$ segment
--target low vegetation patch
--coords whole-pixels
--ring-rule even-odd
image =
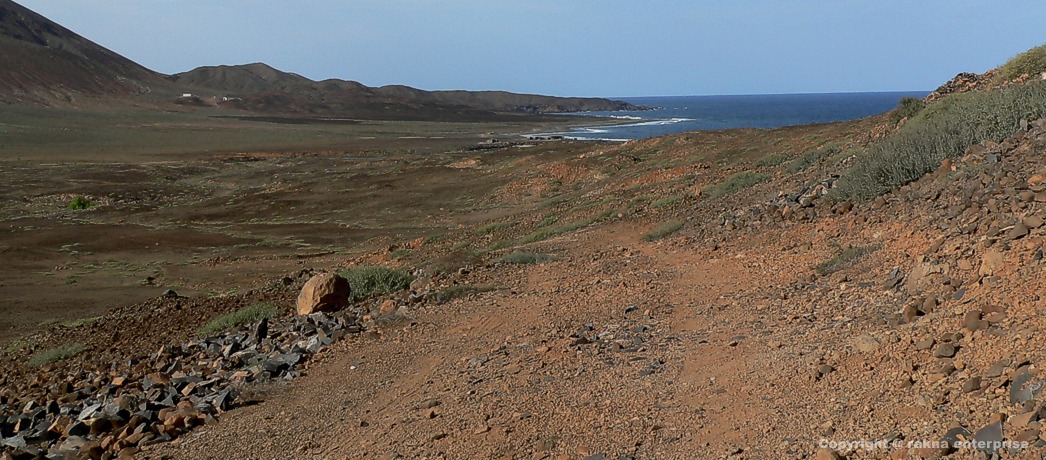
[[[279,309],[270,303],[257,303],[231,313],[220,316],[210,321],[199,328],[197,332],[199,336],[205,337],[215,335],[223,331],[240,325],[253,323],[261,320],[265,318],[271,318],[279,315]]]
[[[830,146],[808,151],[792,162],[786,171],[791,174],[797,173],[804,170],[826,158],[832,157],[840,152],[840,148],[836,146]]]
[[[17,339],[12,342],[5,347],[0,354],[10,354],[19,352],[30,347],[31,343],[23,339]]]
[[[992,91],[964,93],[947,97],[925,108],[894,134],[869,148],[841,178],[830,194],[829,199],[856,201],[868,201],[896,187],[909,183],[936,169],[944,159],[962,155],[969,146],[986,141],[999,142],[1014,134],[1020,127],[1020,120],[1038,119],[1046,110],[1046,82],[1039,81]]]
[[[62,325],[68,328],[76,328],[90,325],[102,319],[104,317],[102,316],[83,318],[62,322]]]
[[[897,123],[906,118],[910,119],[919,113],[926,107],[926,103],[922,99],[910,97],[905,97],[900,99],[898,106],[891,114],[891,120],[893,123]]]
[[[347,279],[351,288],[350,301],[355,302],[377,295],[385,295],[408,289],[415,277],[394,269],[381,266],[369,266],[356,268],[340,272],[341,276]]]
[[[1046,44],[1032,49],[1031,49],[1012,58],[1000,68],[999,78],[1005,81],[1016,79],[1026,74],[1032,77],[1037,77],[1046,71]]]
[[[701,193],[710,195],[715,198],[721,198],[742,189],[748,188],[766,181],[770,178],[766,175],[746,171],[744,172],[736,173],[717,185],[705,187]]]
[[[426,237],[423,241],[423,245],[436,244],[445,241],[447,235],[440,234],[436,235],[431,235]]]
[[[464,297],[474,293],[488,292],[496,290],[497,288],[493,286],[454,285],[452,285],[436,293],[435,298],[437,303],[444,303],[455,298]]]
[[[815,269],[819,275],[827,275],[836,272],[853,264],[858,260],[880,248],[877,244],[872,246],[856,247],[850,247],[843,250],[831,259],[817,265]]]
[[[655,201],[651,203],[649,207],[652,209],[654,209],[662,207],[667,206],[680,201],[686,197],[683,195],[677,195],[675,196],[664,197]]]
[[[777,166],[786,162],[790,159],[788,156],[781,154],[769,154],[755,161],[753,164],[754,167],[770,167]]]
[[[540,230],[527,235],[512,243],[520,245],[527,244],[547,239],[553,236],[571,232],[588,226],[594,223],[610,218],[618,213],[618,210],[611,209],[600,213],[587,219],[580,220],[549,229]]]
[[[642,239],[649,242],[662,239],[680,230],[685,225],[681,222],[677,221],[673,221],[664,224],[660,227],[646,234]]]
[[[448,253],[444,254],[428,263],[430,271],[434,274],[441,274],[453,273],[466,266],[476,266],[482,264],[483,260],[476,252],[460,249],[456,249]]]
[[[76,196],[69,205],[69,209],[74,210],[83,210],[91,207],[96,205],[83,196]]]
[[[36,353],[29,358],[26,364],[32,367],[37,367],[55,363],[74,357],[84,351],[87,348],[82,344],[76,343],[70,344],[62,345],[52,349]]]
[[[494,223],[484,226],[477,230],[477,233],[486,235],[505,230],[512,227],[516,225],[516,222],[506,222],[502,223]]]
[[[553,225],[558,222],[558,218],[554,215],[547,215],[543,220],[536,225],[537,228],[541,228],[546,227]]]
[[[515,251],[511,253],[495,259],[494,262],[497,262],[509,264],[535,264],[548,262],[554,260],[554,256],[547,254],[519,251]]]

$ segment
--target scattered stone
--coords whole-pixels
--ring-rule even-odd
[[[1024,428],[1028,426],[1031,422],[1038,420],[1038,414],[1039,415],[1037,411],[1030,411],[1014,416],[1007,420],[1007,423],[1011,426],[1015,428]]]
[[[983,257],[981,266],[979,272],[980,276],[990,276],[999,272],[1003,266],[1003,261],[1004,257],[1002,253],[995,249],[990,249]]]
[[[963,387],[963,393],[970,393],[979,390],[981,387],[981,376],[973,376],[964,382]]]
[[[964,316],[963,323],[965,328],[970,331],[975,331],[985,329],[988,327],[988,322],[982,320],[982,312],[978,311],[969,311]]]
[[[1006,361],[998,361],[992,364],[985,373],[985,377],[994,378],[1001,376],[1005,369],[1009,364],[1008,360]]]
[[[255,327],[253,333],[253,337],[255,344],[260,343],[268,337],[269,323],[268,318],[262,318],[259,322]]]
[[[956,352],[956,348],[954,344],[950,343],[943,343],[934,350],[933,355],[936,358],[951,358],[955,356]]]
[[[979,430],[974,436],[974,442],[979,446],[978,450],[987,454],[991,455],[999,453],[1003,439],[1003,429],[1001,421],[997,421]]]
[[[842,458],[836,451],[828,449],[819,449],[816,454],[816,460],[842,460]]]
[[[830,365],[826,364],[822,364],[817,367],[815,371],[816,373],[816,377],[818,380],[822,378],[836,369]]]
[[[1022,223],[1018,223],[1007,233],[1006,238],[1009,240],[1014,240],[1022,238],[1029,234],[1029,227]]]
[[[1010,400],[1011,404],[1018,405],[1035,399],[1041,394],[1043,389],[1046,384],[1046,380],[1031,382],[1035,375],[1025,372],[1019,372],[1012,382],[1010,389]]]
[[[935,345],[936,341],[932,338],[928,338],[915,342],[915,346],[917,350],[923,351],[931,349]]]
[[[923,315],[923,312],[914,305],[910,304],[905,306],[902,312],[902,316],[904,323],[910,323],[916,320],[918,317]]]

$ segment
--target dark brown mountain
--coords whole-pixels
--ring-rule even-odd
[[[114,96],[124,98],[149,91],[149,87],[164,83],[162,76],[86,39],[30,10],[8,0],[0,0],[0,102],[20,104],[75,105],[85,99]]]
[[[561,98],[500,92],[424,91],[404,86],[368,87],[357,82],[332,79],[317,82],[296,74],[283,72],[264,64],[207,67],[169,76],[152,71],[89,40],[10,0],[0,0],[0,103],[62,107],[123,104],[171,106],[175,104],[196,109],[219,107],[271,114],[381,119],[477,121],[497,116],[493,112],[537,113],[632,109],[628,103],[594,98]]]
[[[625,102],[598,98],[566,98],[512,93],[500,91],[426,91],[400,85],[393,85],[376,88],[368,87],[357,82],[332,79],[317,82],[297,74],[280,71],[262,63],[234,66],[201,67],[188,72],[172,75],[171,80],[179,85],[221,92],[228,96],[242,97],[246,95],[257,94],[281,95],[315,107],[328,106],[342,106],[341,110],[348,110],[350,104],[385,103],[407,103],[431,106],[464,107],[486,111],[503,112],[546,113],[600,110],[633,110],[637,107]]]

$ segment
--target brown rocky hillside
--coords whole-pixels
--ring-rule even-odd
[[[503,184],[484,199],[498,215],[439,237],[389,242],[380,252],[308,262],[297,272],[228,297],[183,298],[172,292],[141,305],[122,307],[86,326],[54,326],[3,356],[5,454],[18,459],[46,449],[94,457],[221,458],[233,451],[243,458],[479,458],[580,459],[629,458],[835,459],[1041,457],[1044,449],[1043,381],[1043,246],[1046,241],[1046,120],[1025,121],[1005,142],[978,144],[923,178],[867,203],[829,202],[823,197],[852,159],[836,145],[861,146],[892,128],[885,116],[856,122],[765,130],[691,133],[616,145],[559,144],[563,149],[528,155],[525,148],[457,158],[444,166],[499,180]],[[294,302],[303,283],[318,272],[373,265],[397,267],[416,276],[408,288],[357,301],[339,312],[293,317]],[[203,337],[192,333],[204,320],[260,302],[269,302],[285,313],[262,326],[256,322]],[[65,361],[33,368],[26,363],[70,342],[82,345]]]

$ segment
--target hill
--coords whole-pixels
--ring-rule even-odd
[[[629,103],[599,98],[566,98],[512,93],[500,91],[427,91],[400,85],[394,85],[372,88],[353,81],[334,79],[314,81],[297,74],[280,71],[261,62],[246,65],[201,67],[191,71],[173,75],[168,78],[178,85],[202,90],[221,100],[220,103],[239,106],[247,109],[267,112],[350,113],[365,111],[377,112],[376,107],[400,104],[422,111],[440,109],[459,112],[465,108],[483,111],[529,113],[540,114],[585,111],[634,110],[638,108]]]
[[[401,86],[370,88],[355,82],[332,79],[316,82],[296,74],[279,71],[265,64],[207,67],[169,76],[150,70],[10,0],[0,0],[0,103],[54,107],[115,106],[133,105],[185,109],[227,108],[271,114],[315,115],[373,119],[410,120],[476,121],[498,119],[494,112],[537,113],[635,109],[630,104],[598,98],[564,98],[496,92],[443,91],[432,92]]]

